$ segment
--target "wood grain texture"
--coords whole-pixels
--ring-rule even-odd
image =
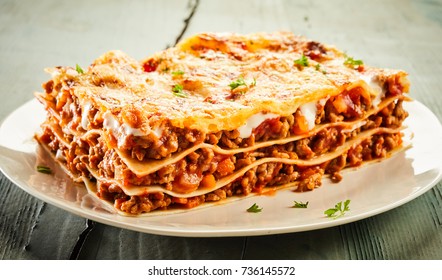
[[[89,236],[84,248],[79,256],[80,259],[198,259],[241,259],[245,238],[240,237],[218,238],[189,238],[162,236],[141,233],[117,228],[101,224],[97,224]]]
[[[0,120],[20,104],[32,98],[32,92],[39,89],[41,83],[48,78],[42,68],[55,65],[86,65],[99,55],[110,49],[120,49],[139,59],[173,44],[181,38],[202,31],[246,33],[264,31],[288,30],[316,40],[332,44],[370,65],[405,69],[410,75],[412,96],[430,108],[441,121],[442,117],[442,84],[440,80],[442,69],[442,1],[423,0],[359,1],[332,0],[328,1],[275,0],[237,1],[232,0],[146,1],[59,1],[44,0],[38,2],[5,0],[0,2],[0,93]],[[0,174],[0,259],[264,259],[442,259],[442,187],[441,183],[420,197],[398,208],[370,218],[342,226],[306,232],[266,236],[226,238],[185,238],[150,235],[90,222],[88,227],[86,220],[44,203],[26,194]]]
[[[440,192],[440,185],[421,197],[396,209],[387,212],[376,217],[364,220],[348,225],[342,229],[342,237],[349,253],[351,259],[442,259],[442,238],[440,234],[441,224],[434,222],[434,215],[440,215],[442,212],[441,208],[436,209],[428,202],[435,201],[433,191]]]
[[[0,177],[0,184],[2,191],[2,198],[0,201],[0,259],[69,259],[72,250],[85,226],[85,221],[84,219],[66,212],[36,199],[19,189],[1,174]]]

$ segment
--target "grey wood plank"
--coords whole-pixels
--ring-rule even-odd
[[[434,217],[440,217],[442,213],[442,209],[440,206],[440,193],[442,189],[442,184],[439,185],[417,199],[398,208],[387,212],[377,217],[368,219],[346,226],[341,229],[342,233],[342,238],[345,244],[351,259],[384,259],[403,260],[438,259],[442,259],[442,247],[441,222]],[[439,199],[434,195],[439,192]],[[434,207],[436,203],[439,207]]]
[[[87,240],[79,256],[80,259],[153,259],[160,260],[183,259],[241,259],[243,252],[243,246],[246,239],[241,237],[207,238],[191,238],[162,236],[142,233],[113,227],[101,224],[96,224],[93,231],[88,235]]]
[[[1,214],[0,219],[0,240],[1,244],[0,257],[3,259],[21,257],[26,254],[25,250],[30,238],[30,233],[35,226],[35,220],[43,208],[43,203],[20,191],[14,191],[17,187],[10,182],[1,173],[0,177],[0,181],[2,188],[2,192],[3,198],[0,203]],[[22,204],[22,206],[18,208],[17,204]]]
[[[247,241],[244,258],[248,260],[258,259],[279,260],[289,259],[298,260],[322,260],[349,259],[350,257],[342,247],[342,240],[339,227],[304,232],[265,236],[249,237]]]
[[[85,220],[77,216],[68,213],[34,198],[21,190],[7,179],[2,173],[0,176],[0,184],[2,187],[2,200],[0,200],[0,259],[69,259],[72,250],[85,226]]]

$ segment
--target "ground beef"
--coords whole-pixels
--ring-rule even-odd
[[[128,196],[124,194],[118,185],[100,183],[98,193],[101,198],[108,200],[114,203],[115,207],[120,210],[132,214],[138,214],[148,212],[157,209],[167,209],[179,207],[192,208],[205,202],[218,201],[234,195],[247,195],[251,193],[262,193],[264,188],[281,185],[292,182],[298,182],[296,191],[310,191],[321,185],[322,175],[327,174],[331,176],[332,180],[339,181],[341,178],[339,171],[348,166],[357,166],[366,161],[385,157],[386,153],[399,146],[401,142],[400,133],[396,134],[377,134],[363,141],[358,145],[350,149],[345,153],[330,161],[317,166],[303,167],[279,163],[268,163],[260,165],[247,171],[244,175],[234,182],[212,192],[200,196],[188,198],[175,198],[163,193],[148,194],[139,196]]]

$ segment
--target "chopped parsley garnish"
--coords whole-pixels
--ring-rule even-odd
[[[229,86],[231,89],[232,90],[233,90],[239,87],[240,86],[247,86],[247,85],[243,78],[241,77],[242,78],[238,78],[237,80],[230,83]]]
[[[358,66],[363,65],[363,61],[361,60],[356,60],[352,57],[347,56],[345,62],[344,60],[344,65],[346,65],[346,66],[354,68],[356,66]]]
[[[247,88],[256,86],[256,78],[253,78],[253,81],[252,81],[249,86],[244,79],[244,78],[241,77],[237,79],[237,80],[230,83],[229,86],[231,90],[232,91],[241,86],[243,86],[247,87]],[[244,91],[239,92],[242,93],[244,93]]]
[[[82,74],[84,74],[84,70],[77,64],[76,65],[76,69],[77,73]]]
[[[321,63],[320,65],[319,63],[315,65],[315,69],[318,71],[320,71],[324,74],[327,74],[326,70],[321,70]]]
[[[349,206],[350,202],[350,200],[346,200],[343,204],[343,202],[338,202],[335,206],[334,208],[331,208],[323,212],[328,217],[336,219],[337,218],[341,217],[346,214],[344,213],[350,210]]]
[[[181,70],[179,70],[171,72],[172,75],[174,76],[183,75],[185,72]]]
[[[309,203],[308,200],[306,203],[294,201],[293,209],[294,208],[307,208]]]
[[[188,96],[183,92],[183,86],[179,84],[176,84],[172,89],[173,94],[176,96],[184,98]]]
[[[254,86],[252,87],[256,86],[256,78],[253,78],[253,82],[249,85],[252,86]]]
[[[255,202],[251,207],[247,209],[247,212],[257,213],[262,211],[263,208],[260,208]]]
[[[307,58],[303,53],[302,57],[294,61],[294,64],[297,66],[301,67],[305,67],[309,66],[309,63]]]
[[[50,168],[45,166],[39,166],[41,165],[37,166],[37,171],[41,173],[48,174],[52,174],[52,172]]]

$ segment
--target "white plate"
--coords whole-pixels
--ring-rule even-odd
[[[288,190],[281,190],[270,196],[253,196],[238,201],[201,208],[196,208],[183,213],[145,217],[125,217],[104,209],[101,203],[88,194],[85,188],[73,184],[69,178],[41,152],[33,137],[45,117],[45,113],[41,105],[35,100],[31,100],[12,113],[3,123],[0,128],[0,168],[7,177],[21,188],[35,197],[73,213],[102,223],[138,231],[156,234],[179,236],[243,236],[272,234],[305,231],[335,226],[355,221],[378,214],[399,206],[417,197],[432,188],[442,177],[442,128],[440,123],[430,110],[417,101],[410,102],[404,105],[411,115],[406,122],[407,128],[404,134],[411,136],[412,148],[402,152],[389,159],[345,173],[342,182],[334,184],[325,179],[321,187],[311,192],[299,193]],[[340,218],[336,219],[327,218],[323,212],[337,203],[350,198],[350,211]],[[56,172],[52,176],[36,172],[37,163],[49,166]],[[292,208],[293,200],[305,202],[309,200],[308,209]],[[251,213],[245,212],[254,202],[264,209],[259,213]]]

